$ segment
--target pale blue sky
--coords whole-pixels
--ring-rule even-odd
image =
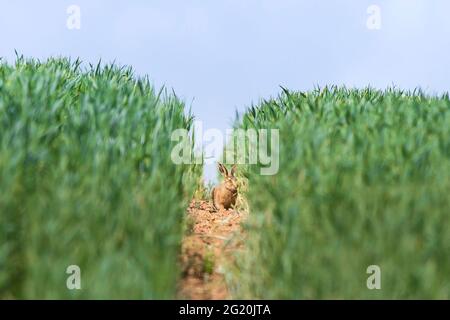
[[[315,85],[338,84],[361,87],[368,85],[383,88],[391,84],[410,89],[420,86],[430,93],[448,91],[450,82],[450,0],[342,0],[338,1],[298,0],[219,0],[211,1],[189,0],[130,0],[117,3],[106,0],[42,0],[38,1],[20,0],[11,1],[0,0],[0,55],[12,61],[15,49],[27,56],[43,58],[53,55],[79,57],[88,62],[115,60],[120,63],[132,65],[139,74],[148,74],[156,86],[166,85],[172,88],[191,105],[196,118],[203,121],[205,128],[218,128],[222,130],[230,126],[236,110],[242,111],[251,103],[278,93],[279,85],[298,90],[309,90]],[[381,7],[381,30],[370,30],[366,27],[367,9],[372,3]],[[67,30],[67,7],[74,4],[81,8],[81,30]]]

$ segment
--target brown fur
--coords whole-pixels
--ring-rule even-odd
[[[213,203],[214,208],[220,210],[225,209],[227,210],[231,208],[235,205],[237,197],[237,183],[235,175],[236,166],[234,164],[229,173],[227,169],[223,164],[219,163],[218,166],[219,170],[224,177],[224,181],[220,184],[212,189],[211,195]]]

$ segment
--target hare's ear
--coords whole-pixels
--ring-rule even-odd
[[[231,176],[233,176],[234,178],[236,171],[236,165],[235,163],[232,167],[230,172]]]
[[[228,171],[225,166],[221,163],[218,163],[218,168],[220,173],[221,171],[222,175],[226,176],[228,175]]]

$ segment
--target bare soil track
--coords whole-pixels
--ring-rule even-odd
[[[202,200],[193,200],[188,208],[187,213],[188,231],[183,240],[182,247],[181,261],[183,273],[182,278],[179,284],[178,295],[180,299],[207,300],[230,299],[230,291],[225,280],[225,270],[234,263],[235,253],[243,247],[242,242],[240,226],[242,217],[240,213],[234,210],[214,210],[210,202]]]

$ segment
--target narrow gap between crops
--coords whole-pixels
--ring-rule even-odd
[[[178,290],[179,299],[204,300],[232,299],[232,293],[227,284],[229,277],[233,276],[231,270],[235,268],[235,259],[239,250],[243,249],[243,242],[241,230],[242,214],[236,210],[214,210],[210,201],[202,200],[192,200],[187,210],[187,232],[183,239],[181,256],[182,274]]]

